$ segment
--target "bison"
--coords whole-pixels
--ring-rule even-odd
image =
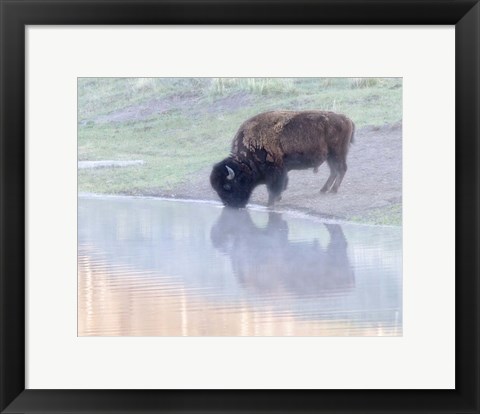
[[[288,178],[288,171],[295,169],[306,169],[313,168],[314,173],[318,171],[318,167],[326,160],[330,169],[330,175],[320,191],[336,193],[347,170],[346,159],[349,147],[353,141],[355,127],[353,122],[344,115],[326,111],[310,110],[312,111],[272,111],[259,114],[247,120],[241,125],[232,142],[231,155],[214,166],[210,178],[210,183],[226,206],[241,208],[246,205],[254,188],[261,184],[266,184],[269,194],[268,205],[272,206],[275,202],[281,199],[281,193],[287,188]]]

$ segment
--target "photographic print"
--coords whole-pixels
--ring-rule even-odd
[[[78,336],[402,336],[402,118],[402,78],[78,78]]]

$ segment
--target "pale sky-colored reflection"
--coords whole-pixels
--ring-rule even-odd
[[[401,228],[324,223],[319,220],[286,213],[270,213],[266,211],[230,210],[211,204],[136,198],[113,198],[79,197],[78,290],[78,335],[84,336],[402,336],[402,305]]]

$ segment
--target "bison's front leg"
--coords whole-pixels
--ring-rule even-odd
[[[269,195],[268,202],[269,207],[273,206],[275,202],[281,200],[281,193],[286,189],[288,182],[288,176],[286,171],[282,169],[283,170],[278,170],[272,173],[267,176],[266,183]]]

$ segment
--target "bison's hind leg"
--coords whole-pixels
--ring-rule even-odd
[[[340,159],[336,156],[330,156],[326,159],[330,169],[330,175],[324,185],[320,191],[324,193],[328,191],[332,193],[336,193],[337,192],[345,174],[347,170],[346,160]]]
[[[327,162],[330,170],[330,174],[327,180],[324,185],[319,192],[323,193],[327,192],[332,186],[337,176],[337,164],[334,158],[335,157],[330,156],[327,158]]]
[[[337,193],[345,174],[347,170],[347,165],[345,160],[343,160],[337,164],[337,175],[335,179],[335,181],[330,191],[332,193]]]

